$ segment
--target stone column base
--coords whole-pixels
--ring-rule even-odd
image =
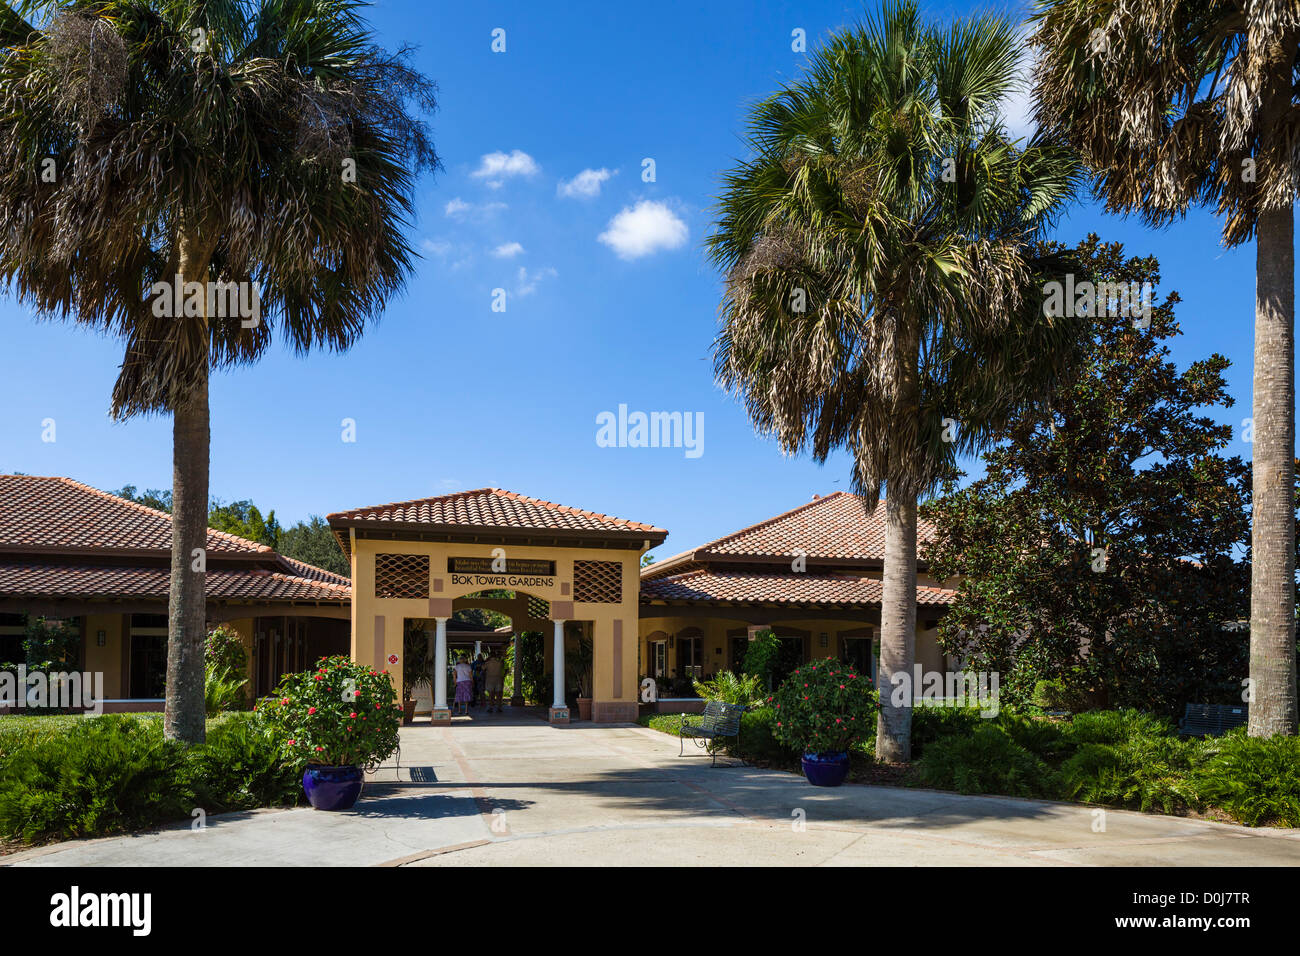
[[[449,708],[444,708],[440,709],[434,708],[431,713],[431,725],[436,726],[450,726],[452,722],[451,712]]]
[[[639,704],[634,701],[594,701],[593,705],[592,718],[595,723],[635,723],[639,715]]]
[[[549,722],[553,725],[562,726],[570,724],[570,710],[566,707],[558,708],[552,706],[549,710]]]
[[[525,707],[525,698],[521,695],[514,695],[508,700],[511,707]]]

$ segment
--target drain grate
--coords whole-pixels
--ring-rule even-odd
[[[408,768],[409,777],[412,782],[423,783],[437,782],[436,774],[433,767],[416,766]]]

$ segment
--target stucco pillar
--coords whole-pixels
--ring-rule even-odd
[[[477,659],[481,655],[482,651],[482,642],[476,639],[474,647],[474,658]]]
[[[553,679],[553,702],[549,712],[550,722],[554,724],[569,724],[569,713],[565,699],[564,630],[564,620],[554,620]]]
[[[447,703],[447,646],[446,631],[447,617],[435,617],[436,629],[434,659],[434,698],[431,719],[431,723],[437,725],[451,725],[451,715]]]

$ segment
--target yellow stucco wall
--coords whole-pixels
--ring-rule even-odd
[[[124,664],[123,627],[124,616],[120,614],[95,614],[86,616],[84,634],[84,669],[91,673],[103,673],[103,698],[110,699],[126,697],[128,675]],[[105,643],[101,648],[98,643],[98,633],[104,631]]]
[[[593,642],[593,708],[599,715],[602,704],[615,705],[604,712],[619,712],[624,720],[634,717],[637,692],[637,635],[640,550],[504,545],[505,559],[555,561],[555,575],[545,582],[532,575],[463,575],[448,573],[448,557],[490,559],[499,555],[502,545],[407,541],[357,538],[353,546],[352,656],[356,661],[389,672],[400,692],[402,681],[401,655],[404,620],[449,617],[453,600],[485,590],[504,589],[527,594],[554,604],[573,602],[572,612],[563,619],[590,622]],[[429,594],[423,598],[379,598],[375,596],[375,559],[377,554],[419,554],[430,556]],[[622,570],[621,602],[616,603],[574,602],[574,562],[582,560],[617,562]],[[544,627],[548,663],[551,655],[552,628]]]

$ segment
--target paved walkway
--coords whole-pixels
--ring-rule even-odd
[[[67,843],[16,854],[0,861],[18,865],[532,865],[574,864],[722,865],[1300,865],[1300,830],[1262,830],[1122,811],[1104,811],[1105,832],[1093,832],[1099,810],[1075,805],[884,787],[813,788],[796,775],[736,766],[712,768],[704,757],[678,758],[676,740],[641,727],[579,725],[553,729],[530,713],[459,720],[450,730],[421,723],[402,730],[401,768],[390,765],[374,774],[354,812],[325,814],[307,808],[215,816],[200,830],[185,826],[143,835]]]

